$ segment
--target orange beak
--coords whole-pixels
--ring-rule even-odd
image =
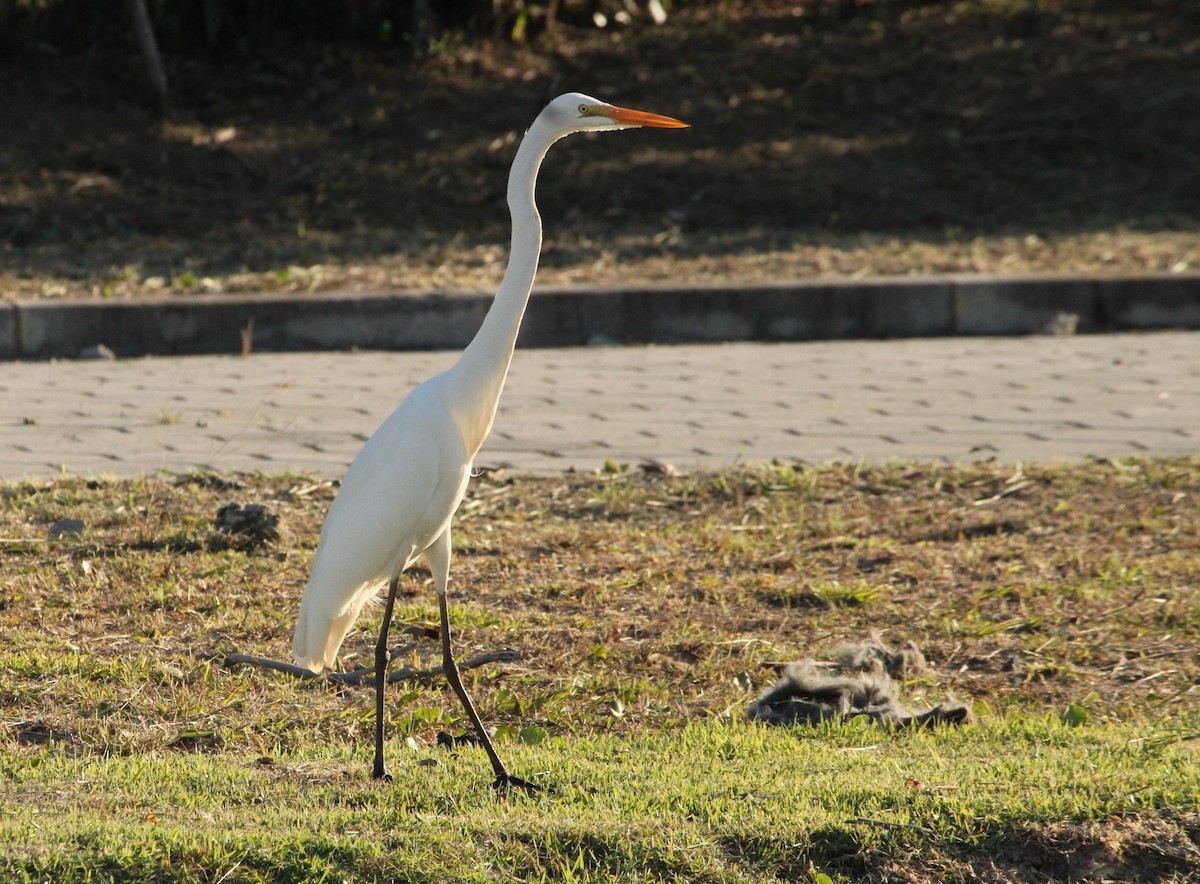
[[[604,108],[600,112],[609,117],[615,122],[627,126],[663,128],[688,128],[689,124],[670,117],[619,107]]]

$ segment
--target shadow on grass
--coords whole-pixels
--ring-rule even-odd
[[[127,57],[60,58],[29,51],[12,55],[0,73],[5,94],[0,124],[8,134],[0,175],[0,270],[75,278],[132,266],[147,274],[222,273],[436,252],[440,242],[457,247],[507,243],[504,177],[519,135],[548,96],[572,88],[685,118],[695,126],[689,132],[580,139],[552,155],[539,193],[550,236],[547,261],[571,263],[603,241],[629,251],[661,251],[653,237],[686,230],[668,251],[680,257],[785,246],[798,238],[878,234],[933,239],[1016,231],[1048,233],[1115,228],[1190,229],[1200,221],[1200,116],[1192,112],[1200,91],[1200,7],[1163,0],[1134,5],[1108,0],[1059,0],[1039,4],[875,3],[849,21],[792,3],[682,7],[667,26],[625,32],[569,31],[564,42],[535,51],[490,46],[458,48],[411,65],[396,53],[363,46],[298,47],[286,58],[240,60],[223,66],[175,56],[169,60],[177,107],[164,122],[152,115],[141,69]]]

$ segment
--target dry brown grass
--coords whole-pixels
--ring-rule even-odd
[[[686,477],[642,476],[489,477],[476,483],[458,519],[452,586],[461,656],[508,646],[521,653],[519,664],[483,671],[475,688],[490,721],[542,724],[553,733],[652,727],[735,710],[772,678],[770,664],[829,651],[840,643],[876,636],[888,643],[918,642],[941,676],[914,687],[917,701],[932,705],[950,692],[992,710],[1056,711],[1077,703],[1102,719],[1158,721],[1198,710],[1200,612],[1194,602],[1200,559],[1197,461],[1146,461],[1047,468],[778,468]],[[230,713],[212,705],[224,654],[236,651],[284,658],[313,545],[332,487],[295,479],[245,478],[243,488],[222,489],[223,481],[187,478],[117,482],[73,480],[5,488],[0,532],[5,546],[0,617],[13,643],[4,714],[103,750],[160,744],[173,730],[221,730],[221,740],[253,746],[357,732],[369,719],[369,696],[350,703],[329,694],[316,717],[298,714],[313,699],[283,679],[262,674],[238,701],[237,728],[217,727]],[[284,538],[274,545],[234,544],[210,527],[217,507],[233,499],[260,501],[283,517]],[[418,569],[403,585],[400,618],[433,624],[436,610],[427,575]],[[377,621],[366,616],[342,649],[346,667],[369,664]],[[410,699],[424,715],[458,717],[439,680]],[[44,540],[47,525],[65,516],[82,518],[89,527],[79,539]],[[138,683],[135,700],[102,688],[105,669]],[[65,656],[85,673],[89,689],[53,673]],[[420,641],[404,660],[436,664],[436,641]],[[436,728],[418,715],[410,725],[419,734]]]

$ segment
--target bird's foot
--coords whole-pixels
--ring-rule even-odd
[[[543,791],[543,787],[537,784],[504,771],[497,775],[492,787],[503,794],[508,794],[514,789],[524,790],[527,794],[535,794]]]
[[[389,783],[393,780],[392,775],[381,765],[376,765],[373,770],[371,775],[371,779],[377,781]]]

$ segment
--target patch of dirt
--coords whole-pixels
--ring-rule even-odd
[[[363,45],[291,46],[286,52],[224,62],[168,55],[174,107],[164,119],[157,116],[139,58],[102,45],[84,56],[61,55],[36,44],[13,50],[0,65],[0,130],[0,297],[185,295],[215,291],[486,288],[496,284],[507,253],[504,177],[520,134],[548,97],[571,89],[688,119],[692,130],[578,138],[554,150],[542,176],[539,199],[548,231],[541,282],[705,281],[925,272],[1174,272],[1200,267],[1200,114],[1200,6],[1168,0],[1045,0],[1039,3],[861,2],[848,20],[829,2],[761,0],[744,3],[679,3],[662,28],[644,22],[602,30],[566,25],[534,47],[455,43],[414,63],[398,51]]]
[[[1053,822],[1034,827],[1021,836],[1008,838],[981,857],[964,863],[981,881],[1043,880],[1158,881],[1183,880],[1200,865],[1200,815],[1184,814],[1178,821],[1131,816],[1090,823]]]

